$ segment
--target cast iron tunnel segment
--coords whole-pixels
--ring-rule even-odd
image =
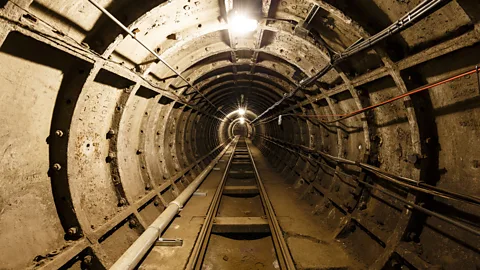
[[[275,265],[278,261],[279,269],[296,269],[267,194],[252,157],[246,138],[240,137],[236,145],[232,146],[234,149],[206,216],[205,221],[199,234],[188,262],[186,269],[201,269],[208,263],[209,259],[219,255],[215,252],[220,248],[230,251],[232,255],[237,256],[241,253],[242,247],[246,247],[261,255],[254,259],[247,256],[242,257],[242,267],[248,267],[250,264],[253,269],[258,263],[268,264],[270,259]],[[233,268],[237,260],[229,260],[229,255],[224,255],[223,260],[225,265],[230,264]]]

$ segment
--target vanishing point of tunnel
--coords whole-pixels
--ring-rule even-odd
[[[0,0],[0,270],[15,269],[203,269],[207,270],[292,269],[480,270],[480,0]]]

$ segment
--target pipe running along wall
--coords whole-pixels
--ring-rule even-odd
[[[480,6],[469,0],[443,1],[296,1],[290,0],[248,2],[259,22],[257,30],[240,36],[231,32],[227,23],[229,14],[245,3],[236,1],[94,1],[128,29],[123,29],[88,1],[0,1],[0,121],[0,188],[0,260],[5,268],[22,269],[27,267],[50,269],[87,266],[94,269],[111,267],[151,225],[157,217],[167,214],[173,202],[194,186],[201,173],[225,147],[237,128],[238,108],[246,108],[245,125],[254,143],[291,187],[291,196],[307,203],[313,219],[318,217],[331,235],[341,241],[351,255],[369,269],[394,269],[403,265],[412,269],[431,268],[442,264],[447,269],[474,269],[479,265],[478,208],[479,133],[478,82],[475,72],[410,96],[412,90],[449,78],[478,64]],[[277,115],[288,115],[278,126]],[[320,121],[307,115],[324,116]],[[339,121],[335,116],[352,116]],[[397,102],[381,103],[397,97]]]

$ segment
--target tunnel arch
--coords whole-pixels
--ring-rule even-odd
[[[309,204],[313,213],[326,219],[332,234],[346,243],[352,253],[370,269],[395,269],[400,264],[418,268],[446,264],[448,269],[478,267],[478,237],[407,207],[383,193],[381,187],[412,203],[417,203],[445,215],[474,223],[479,213],[475,205],[446,201],[384,179],[387,175],[356,166],[362,163],[429,186],[478,197],[477,116],[474,73],[423,92],[334,123],[326,123],[352,111],[361,110],[430,83],[448,78],[477,64],[479,6],[466,0],[447,1],[407,29],[335,66],[327,75],[302,88],[256,122],[257,117],[299,84],[332,62],[329,56],[353,46],[359,38],[369,38],[415,7],[420,1],[387,3],[375,0],[352,4],[345,1],[265,1],[268,18],[282,20],[261,20],[258,29],[247,38],[230,38],[221,5],[217,2],[101,1],[106,7],[162,57],[187,78],[202,94],[197,93],[170,70],[143,49],[86,1],[81,3],[40,0],[0,2],[2,29],[0,33],[4,99],[1,109],[6,130],[2,134],[2,186],[0,231],[9,231],[0,239],[15,248],[3,252],[8,268],[20,269],[26,266],[53,268],[81,262],[89,255],[96,267],[109,267],[152,221],[225,147],[232,138],[236,120],[225,119],[223,113],[237,109],[241,94],[248,108],[249,133],[254,144],[293,187],[293,193]],[[25,236],[11,229],[14,218],[21,221]],[[38,223],[41,243],[34,245],[35,233],[31,228]],[[310,24],[305,21],[315,5],[319,8]],[[357,237],[370,244],[365,255],[357,254],[364,249]],[[448,261],[444,255],[452,249],[456,259]],[[420,243],[424,251],[416,252],[414,243]],[[376,15],[371,18],[364,14],[367,9]],[[350,160],[357,163],[344,165],[341,160]],[[24,258],[18,258],[19,250],[25,250]],[[313,33],[318,34],[324,41],[314,39]],[[58,252],[63,256],[46,256]],[[440,20],[444,29],[437,30]],[[39,153],[30,154],[35,146]],[[22,109],[14,113],[12,107]]]

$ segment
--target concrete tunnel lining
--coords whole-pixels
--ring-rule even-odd
[[[358,2],[321,0],[302,0],[262,1],[263,14],[257,30],[243,37],[235,37],[229,32],[224,1],[98,1],[196,87],[214,106],[158,61],[87,1],[12,0],[0,2],[0,94],[0,118],[3,124],[0,133],[0,243],[0,269],[49,269],[89,267],[97,270],[110,267],[150,224],[224,148],[232,136],[233,126],[220,111],[230,113],[242,106],[248,107],[247,120],[252,121],[300,83],[329,64],[332,56],[347,49],[361,38],[366,39],[386,28],[422,1],[371,0]],[[474,269],[480,267],[479,236],[430,215],[412,209],[382,192],[379,188],[478,230],[479,212],[477,204],[431,195],[393,184],[382,175],[351,164],[336,163],[319,153],[370,165],[397,176],[413,179],[432,187],[478,198],[480,187],[478,183],[478,75],[474,73],[330,125],[321,121],[364,108],[473,68],[478,64],[480,4],[467,0],[444,0],[440,6],[408,28],[338,64],[324,76],[294,94],[257,121],[248,125],[253,144],[274,169],[284,178],[293,199],[308,206],[312,219],[321,218],[319,225],[345,246],[346,252],[367,269]],[[314,5],[319,7],[312,20],[304,24]],[[373,185],[376,189],[361,184],[358,180]],[[278,115],[284,115],[279,126]]]

